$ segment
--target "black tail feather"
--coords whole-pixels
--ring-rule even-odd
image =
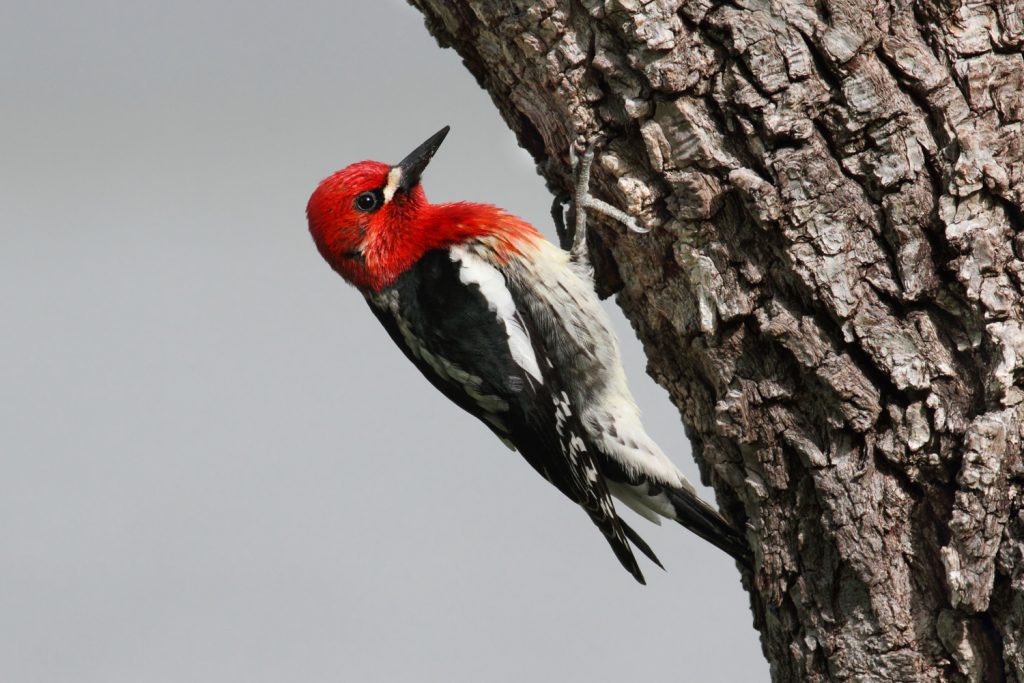
[[[623,531],[619,533],[609,533],[602,528],[606,538],[618,559],[624,568],[642,585],[646,585],[646,581],[629,544],[625,537],[621,533],[625,532],[626,536],[635,535],[621,520],[617,520],[617,526],[621,525]],[[648,547],[645,553],[650,552]]]
[[[630,542],[648,558],[660,568],[665,568],[648,544],[621,518],[608,519],[612,524],[598,524],[623,567],[642,585],[646,585],[646,581],[633,552]]]
[[[747,569],[752,569],[753,556],[745,538],[714,509],[690,491],[683,489],[666,489],[665,492],[674,506],[679,523],[705,540],[727,553]]]
[[[679,523],[700,537],[728,554],[750,571],[753,567],[753,555],[744,537],[719,514],[715,509],[695,495],[692,491],[683,488],[673,489],[661,489],[672,504]],[[622,566],[641,584],[646,585],[646,581],[633,552],[633,546],[664,571],[664,566],[651,548],[636,531],[616,515],[597,515],[589,511],[592,520],[602,532]]]
[[[664,566],[646,542],[629,526],[620,518],[619,522],[626,536],[633,545],[638,549],[649,559],[660,568],[664,571]]]

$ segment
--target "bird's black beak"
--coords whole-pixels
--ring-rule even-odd
[[[446,126],[428,139],[408,155],[398,164],[392,168],[392,173],[397,168],[400,172],[397,189],[407,193],[420,182],[421,175],[450,130],[450,126]]]

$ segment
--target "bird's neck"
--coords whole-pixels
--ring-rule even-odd
[[[532,225],[494,206],[461,202],[446,204],[429,204],[422,207],[415,218],[401,221],[374,235],[365,249],[366,264],[371,276],[368,288],[378,291],[391,285],[403,273],[414,266],[428,252],[470,242],[478,243],[492,250],[497,261],[505,261],[543,238]]]

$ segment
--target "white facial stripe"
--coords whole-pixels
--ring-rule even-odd
[[[398,188],[402,175],[402,170],[398,167],[394,167],[389,172],[387,178],[387,182],[383,190],[384,204],[390,202]]]

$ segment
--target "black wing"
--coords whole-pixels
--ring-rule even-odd
[[[447,250],[431,251],[386,291],[368,296],[369,305],[397,345],[435,387],[456,404],[484,421],[500,438],[517,449],[534,468],[565,495],[585,509],[595,525],[602,531],[622,565],[642,584],[644,579],[628,541],[661,566],[649,547],[617,516],[610,494],[594,460],[595,453],[557,369],[549,363],[539,335],[529,333],[536,327],[526,310],[513,310],[514,322],[508,323],[494,301],[504,295],[494,290],[497,283],[493,278],[484,291],[478,283],[464,281],[459,275],[474,257],[463,254],[460,261]],[[536,362],[524,364],[522,344],[518,356],[511,350],[509,324],[525,335],[527,351]]]

